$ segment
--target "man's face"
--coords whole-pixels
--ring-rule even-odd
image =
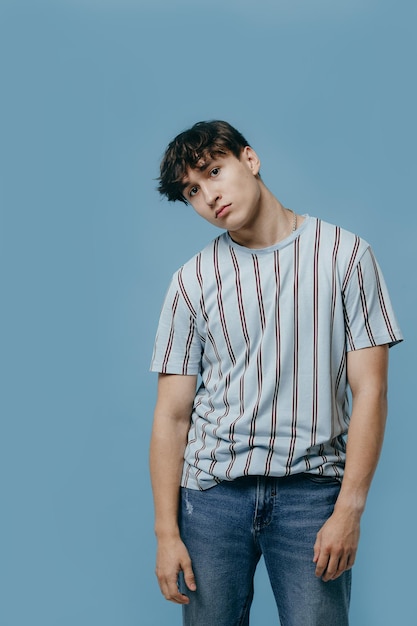
[[[260,197],[260,180],[257,176],[260,168],[260,162],[255,152],[248,145],[242,152],[239,159],[232,154],[224,155],[207,160],[201,159],[197,164],[197,168],[188,168],[186,175],[183,180],[183,196],[192,206],[199,215],[215,226],[226,229],[232,234],[252,227],[257,214]]]

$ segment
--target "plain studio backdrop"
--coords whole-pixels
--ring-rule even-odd
[[[260,155],[264,181],[283,203],[300,213],[309,213],[360,234],[372,244],[384,273],[406,341],[391,351],[390,412],[384,448],[363,519],[361,544],[355,566],[351,626],[415,626],[415,492],[413,460],[417,436],[415,415],[416,205],[416,51],[417,4],[411,0],[214,0],[0,0],[0,139],[1,405],[0,622],[2,626],[173,626],[181,624],[180,608],[163,601],[154,574],[153,510],[148,473],[148,448],[157,376],[148,372],[159,310],[172,273],[219,232],[194,215],[191,208],[167,203],[154,191],[160,158],[169,139],[198,120],[227,119],[246,136]],[[277,625],[276,609],[262,563],[257,576],[252,626]]]

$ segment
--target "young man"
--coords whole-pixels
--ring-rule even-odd
[[[238,130],[222,121],[201,122],[176,137],[169,145],[162,161],[159,191],[169,199],[189,203],[200,216],[225,231],[174,274],[162,309],[151,368],[160,373],[150,455],[158,545],[156,573],[164,598],[183,605],[183,623],[188,626],[247,626],[253,593],[253,577],[258,560],[263,554],[283,626],[345,626],[348,622],[351,572],[359,539],[360,520],[381,449],[387,409],[388,348],[402,339],[378,265],[368,243],[347,231],[285,208],[263,183],[258,156]],[[348,407],[347,388],[352,393],[352,411]]]

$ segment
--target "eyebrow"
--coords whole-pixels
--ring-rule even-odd
[[[203,161],[203,163],[199,166],[194,167],[190,168],[202,172],[209,168],[210,164],[212,163],[214,159],[209,157],[207,160]],[[187,186],[191,184],[189,180],[185,177],[184,177],[181,183],[181,192],[183,192]]]

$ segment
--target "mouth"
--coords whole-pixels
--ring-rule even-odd
[[[220,207],[215,213],[215,217],[216,219],[223,216],[227,211],[227,210],[231,205],[232,204],[228,204]]]

